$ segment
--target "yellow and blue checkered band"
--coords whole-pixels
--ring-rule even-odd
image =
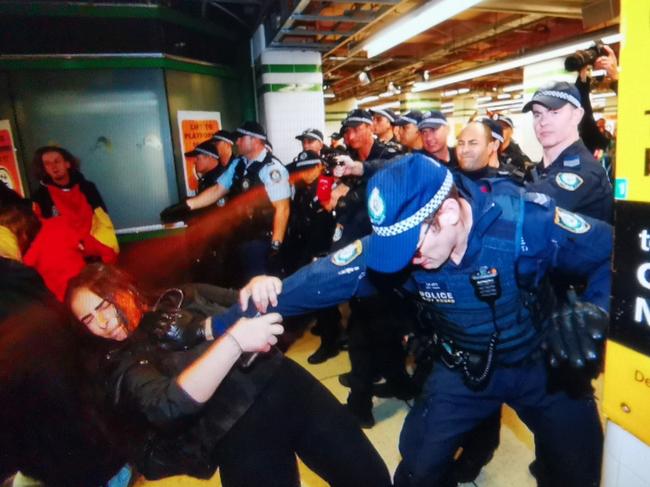
[[[378,235],[384,237],[396,236],[415,227],[423,222],[426,217],[437,211],[441,204],[447,197],[453,185],[453,176],[448,170],[443,183],[433,197],[428,202],[412,215],[391,225],[383,227],[378,225],[372,226],[374,232]]]

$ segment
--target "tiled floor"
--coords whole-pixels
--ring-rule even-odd
[[[512,411],[506,407],[503,412],[500,446],[491,462],[481,473],[474,484],[462,484],[466,486],[495,487],[534,487],[536,483],[528,471],[528,464],[533,460],[533,444],[531,434]],[[371,429],[365,431],[386,462],[392,473],[399,460],[397,445],[398,436],[408,407],[404,402],[390,399],[375,399],[374,415],[378,423]],[[288,355],[306,368],[327,386],[340,401],[344,402],[347,396],[347,390],[338,383],[338,375],[349,370],[348,354],[344,352],[320,365],[312,366],[305,361],[318,345],[318,339],[308,332],[291,347]],[[176,477],[156,482],[139,482],[137,487],[196,487],[208,485],[215,486],[217,476],[211,481],[202,481],[186,477]],[[301,479],[304,487],[326,487],[325,483],[305,467],[301,465]]]

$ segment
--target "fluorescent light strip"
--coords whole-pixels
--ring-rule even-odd
[[[583,50],[593,46],[593,41],[589,40],[560,47],[525,56],[460,73],[428,82],[415,83],[411,92],[418,92],[430,90],[456,83],[493,74],[552,59],[569,55],[580,49]],[[615,35],[604,37],[602,41],[608,44],[619,42],[622,38],[622,34],[615,34]],[[607,43],[605,39],[609,40]]]
[[[441,108],[447,108],[454,107],[454,102],[447,102],[445,103],[440,104]]]
[[[357,102],[360,104],[362,104],[369,103],[375,101],[379,99],[379,96],[370,96],[363,98]]]
[[[611,91],[610,92],[606,92],[600,93],[591,94],[590,97],[592,100],[597,99],[599,99],[613,97],[617,96],[616,92]]]
[[[403,17],[374,36],[365,44],[363,49],[367,52],[367,56],[371,58],[417,35],[433,26],[441,23],[449,19],[481,2],[483,0],[433,0]]]
[[[515,91],[523,90],[524,86],[523,84],[514,84],[516,85],[512,85],[504,87],[502,91],[506,93],[512,92]]]
[[[484,102],[493,100],[492,99],[492,96],[481,96],[483,97],[478,97],[476,101],[478,102],[476,103],[480,103]]]
[[[381,109],[392,108],[399,108],[400,104],[398,100],[394,102],[384,103],[384,104],[372,106],[370,109],[381,110]]]
[[[325,93],[323,94],[324,98],[335,98],[336,95],[332,93]]]
[[[499,94],[497,97],[497,99],[502,100],[504,100],[512,98],[512,95],[508,93],[502,93],[504,94]]]

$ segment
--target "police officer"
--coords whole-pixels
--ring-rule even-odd
[[[575,86],[566,82],[555,82],[536,91],[532,98],[523,108],[524,112],[532,111],[535,134],[543,149],[543,159],[532,172],[534,182],[526,187],[531,191],[536,191],[553,197],[560,206],[611,223],[613,203],[612,189],[604,169],[594,158],[579,137],[578,126],[584,114],[579,93]]]
[[[324,146],[324,139],[323,134],[320,130],[312,128],[308,128],[295,138],[301,142],[302,147],[302,151],[311,151],[319,155],[321,151]]]
[[[294,188],[294,194],[292,200],[291,215],[286,243],[283,247],[284,262],[287,267],[287,272],[291,273],[316,258],[327,254],[331,246],[335,223],[334,216],[331,210],[326,208],[321,201],[322,196],[319,192],[320,179],[324,166],[321,156],[314,151],[302,151],[291,164],[294,168],[291,176]],[[307,361],[312,364],[322,363],[339,354],[339,343],[342,331],[341,316],[337,306],[315,312],[316,326],[321,338],[321,343],[315,352],[308,356]]]
[[[230,164],[234,157],[233,151],[233,147],[235,139],[235,135],[225,130],[218,130],[210,139],[213,143],[219,157],[220,165],[225,168]]]
[[[386,280],[399,287],[419,310],[422,323],[428,323],[437,360],[423,393],[407,416],[400,437],[402,460],[395,474],[396,487],[455,485],[445,477],[464,434],[507,402],[544,446],[554,484],[558,486],[598,486],[603,438],[594,396],[573,398],[562,392],[547,390],[547,367],[541,344],[545,344],[552,365],[565,360],[577,367],[598,359],[596,343],[604,339],[610,291],[611,226],[573,213],[556,206],[552,199],[535,194],[487,194],[463,176],[454,176],[444,167],[418,154],[406,157],[375,174],[368,184],[368,210],[373,227],[372,235],[302,269],[284,282],[268,277],[256,277],[241,292],[242,307],[252,297],[256,308],[265,313],[270,302],[280,313],[293,314],[383,289]],[[543,284],[544,275],[553,268],[587,276],[588,286],[581,302],[575,300],[554,312],[551,292]],[[213,327],[220,330],[224,323],[213,320]]]
[[[290,213],[290,203],[291,191],[288,172],[282,163],[266,149],[267,139],[265,130],[258,122],[246,121],[235,131],[237,148],[241,157],[226,170],[219,179],[218,183],[185,202],[190,209],[202,208],[214,203],[227,194],[231,199],[244,193],[249,193],[252,197],[236,207],[242,210],[243,225],[238,233],[241,237],[240,252],[244,277],[272,270],[278,272],[281,265],[277,260],[285,235]]]
[[[418,129],[418,125],[422,118],[422,113],[416,110],[412,110],[402,115],[396,120],[395,125],[397,126],[398,142],[402,145],[404,152],[411,152],[423,149],[422,137]]]
[[[501,163],[512,165],[526,171],[532,163],[529,158],[512,138],[514,128],[514,124],[511,118],[501,114],[494,114],[493,118],[501,127],[503,134],[503,143],[500,144],[498,156]]]
[[[446,117],[440,111],[429,111],[423,113],[421,121],[417,124],[422,138],[423,147],[421,152],[453,170],[458,167],[458,163],[454,149],[447,145],[447,141],[449,133],[449,126]]]
[[[398,118],[392,110],[375,108],[370,110],[373,122],[372,125],[372,131],[379,141],[387,146],[392,148],[399,152],[403,151],[402,146],[396,138],[394,132],[395,123]]]
[[[406,399],[415,393],[404,367],[404,352],[401,345],[404,324],[396,318],[393,305],[387,298],[370,297],[350,300],[351,315],[348,321],[349,349],[351,368],[350,374],[344,374],[340,380],[351,389],[346,405],[357,418],[362,427],[372,427],[375,421],[372,412],[373,378],[377,375],[384,375],[387,384],[382,391],[373,391],[386,395],[396,395]],[[343,193],[334,209],[336,225],[331,250],[337,250],[370,233],[371,229],[367,213],[365,193],[366,178],[344,177],[334,190],[335,194]],[[372,130],[373,119],[370,113],[363,110],[352,110],[342,122],[342,130],[350,157],[340,157],[339,160],[372,161],[388,161],[398,155],[396,150],[383,144],[373,137]]]

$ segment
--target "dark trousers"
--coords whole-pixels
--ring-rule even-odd
[[[354,299],[350,301],[351,312],[348,326],[349,346],[349,353],[351,365],[350,383],[351,391],[348,402],[355,408],[371,408],[373,377],[379,374],[383,375],[387,381],[396,386],[403,385],[408,379],[405,369],[405,354],[401,341],[404,331],[400,323],[400,318],[391,310],[389,302],[380,296],[360,299]]]
[[[322,384],[295,363],[287,359],[271,382],[256,400],[247,413],[242,417],[221,441],[217,453],[223,487],[296,487],[300,486],[296,458],[296,453],[306,465],[333,487],[358,487],[362,485],[386,487],[391,485],[390,476],[382,459],[358,426],[356,421]]]
[[[448,473],[452,465],[454,453],[464,440],[465,434],[498,411],[503,403],[510,405],[534,434],[536,443],[543,450],[543,456],[554,486],[571,486],[590,487],[599,485],[603,437],[595,402],[592,395],[572,399],[563,392],[548,393],[547,388],[547,368],[541,360],[530,365],[508,368],[496,367],[486,389],[479,391],[470,390],[464,385],[461,374],[437,363],[425,385],[424,392],[406,418],[400,437],[400,450],[403,458],[395,475],[395,487],[427,487],[448,485]]]

